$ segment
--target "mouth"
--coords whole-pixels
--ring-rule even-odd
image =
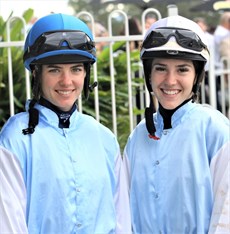
[[[67,96],[74,92],[74,90],[56,90],[57,93],[63,96]]]
[[[180,90],[176,89],[171,90],[165,89],[161,89],[162,92],[167,95],[176,95],[181,92]]]

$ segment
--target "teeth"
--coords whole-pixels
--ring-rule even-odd
[[[163,92],[169,95],[174,95],[180,92],[177,90],[163,90]]]
[[[72,91],[58,91],[59,94],[66,95],[70,94]]]

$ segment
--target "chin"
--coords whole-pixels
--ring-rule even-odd
[[[163,107],[164,108],[168,110],[172,110],[176,108],[176,107],[180,105],[178,104],[162,104],[164,105],[161,104]]]

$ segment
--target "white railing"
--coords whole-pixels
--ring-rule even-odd
[[[133,115],[133,108],[134,106],[132,90],[132,73],[130,63],[130,41],[142,41],[144,32],[144,20],[146,15],[151,12],[155,13],[158,18],[162,18],[160,12],[155,9],[151,8],[144,11],[142,14],[141,22],[142,26],[142,35],[134,35],[130,36],[128,32],[128,16],[125,12],[118,10],[111,12],[108,17],[108,27],[109,37],[95,37],[95,43],[104,42],[108,42],[110,51],[110,69],[112,101],[113,132],[117,135],[117,125],[116,102],[115,93],[116,95],[115,83],[116,83],[114,71],[113,43],[119,41],[126,41],[127,65],[127,80],[128,86],[129,108],[130,133],[136,124]],[[209,97],[209,104],[215,108],[217,107],[216,80],[215,76],[219,75],[221,82],[220,100],[221,100],[222,113],[227,116],[227,104],[229,107],[230,99],[230,63],[229,58],[223,58],[223,62],[225,61],[227,65],[223,70],[215,70],[214,65],[213,48],[211,48],[211,55],[209,71],[209,87],[202,85],[202,95],[205,89],[208,89]],[[7,23],[7,41],[3,42],[0,42],[0,48],[6,47],[8,51],[8,73],[10,110],[10,115],[15,115],[14,100],[12,58],[11,47],[17,47],[22,48],[24,44],[24,41],[11,41],[10,34],[10,25],[13,20],[22,20],[24,33],[26,38],[26,25],[24,19],[20,17],[12,17]],[[124,36],[112,36],[112,23],[114,14],[120,14],[124,18],[125,34]],[[99,98],[97,86],[94,90],[95,104],[95,115],[97,120],[100,121]],[[25,68],[26,90],[26,99],[30,98],[30,77],[29,73]],[[94,25],[94,17],[87,12],[80,12],[77,16],[80,18],[86,15],[90,18],[91,24]],[[148,103],[148,94],[145,88],[142,91],[145,100],[142,100],[142,106],[144,109],[144,103]],[[94,64],[93,71],[94,81],[98,81],[97,72],[97,64]],[[168,15],[177,13],[177,8],[170,6],[168,9]],[[78,105],[79,104],[80,111],[82,111],[82,102],[80,97]],[[204,94],[201,98],[203,103],[206,102]],[[142,67],[140,62],[140,72],[142,72]],[[92,29],[94,35],[94,26]]]

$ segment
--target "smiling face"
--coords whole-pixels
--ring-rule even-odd
[[[84,81],[86,74],[83,63],[79,63],[75,64],[60,64],[42,65],[42,77],[41,82],[42,92],[42,96],[46,99],[53,104],[58,107],[63,111],[69,111],[72,107],[74,103],[79,97],[83,89]]]
[[[192,96],[192,88],[195,81],[196,74],[195,72],[195,68],[192,61],[190,60],[165,59],[164,59],[154,59],[152,63],[152,67],[150,80],[152,89],[156,97],[161,105],[166,109],[174,109],[186,100]]]

